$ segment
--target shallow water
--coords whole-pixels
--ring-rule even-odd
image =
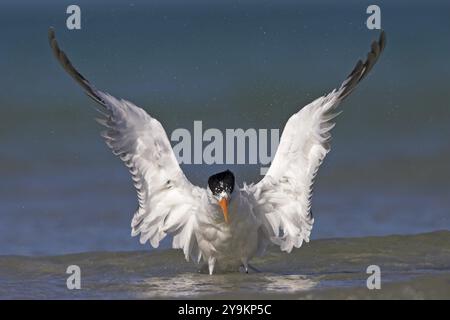
[[[315,240],[290,254],[281,253],[273,249],[264,257],[256,259],[252,264],[261,272],[239,273],[222,273],[211,276],[197,272],[197,266],[184,261],[182,253],[174,250],[141,251],[135,252],[92,252],[68,255],[44,257],[0,256],[0,298],[7,299],[21,298],[30,299],[42,298],[63,299],[84,298],[119,299],[182,298],[205,299],[222,298],[245,299],[304,299],[323,298],[327,299],[380,298],[410,299],[443,298],[450,299],[450,232],[442,231],[415,235]],[[68,290],[66,286],[66,268],[70,265],[78,265],[81,269],[81,290]],[[366,286],[367,277],[366,270],[369,265],[378,265],[381,270],[381,290],[368,290]]]
[[[76,1],[82,7],[83,30],[69,32],[65,27],[66,3],[59,1],[3,1],[0,5],[0,68],[3,72],[0,83],[0,297],[67,298],[235,297],[337,298],[362,297],[448,297],[448,232],[393,237],[389,234],[407,235],[450,229],[450,90],[449,40],[441,35],[450,34],[449,3],[442,1],[377,1],[382,8],[382,24],[388,39],[386,50],[371,73],[345,102],[333,133],[332,150],[318,172],[312,202],[315,221],[310,244],[288,256],[272,251],[268,257],[254,262],[264,273],[247,275],[227,274],[209,277],[195,273],[197,267],[183,262],[181,253],[163,250],[170,246],[170,238],[161,244],[162,251],[140,246],[138,239],[130,237],[130,220],[138,202],[129,174],[118,158],[114,158],[99,136],[92,103],[55,62],[47,43],[47,28],[54,25],[61,45],[82,73],[98,87],[141,106],[162,122],[168,134],[179,128],[192,129],[194,120],[202,120],[204,128],[282,129],[289,116],[311,100],[333,89],[365,53],[379,32],[365,29],[367,3],[359,1],[250,1],[164,1]],[[235,173],[239,184],[259,181],[260,165],[181,165],[191,182],[205,187],[208,176],[229,167]],[[83,290],[74,292],[65,289],[65,268],[73,262],[83,267]],[[364,286],[368,263],[380,264],[383,274],[383,290],[369,292]]]

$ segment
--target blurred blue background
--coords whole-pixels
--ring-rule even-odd
[[[176,128],[192,129],[194,120],[203,120],[203,128],[281,128],[290,115],[312,100],[338,86],[379,33],[365,28],[367,1],[214,1],[160,1],[76,1],[82,12],[82,30],[71,31],[66,28],[66,8],[73,1],[2,1],[0,12],[0,89],[0,254],[40,255],[99,250],[128,250],[143,249],[136,238],[130,238],[130,221],[138,202],[127,169],[110,152],[99,136],[99,127],[94,121],[94,104],[63,71],[53,58],[47,42],[47,27],[54,26],[61,45],[81,72],[99,88],[132,101],[161,121],[169,135]],[[376,1],[382,10],[382,28],[386,30],[388,41],[386,51],[370,75],[341,107],[344,111],[333,131],[332,151],[322,166],[316,181],[313,205],[316,220],[312,238],[405,234],[450,228],[450,94],[449,90],[450,76],[450,3],[443,1]],[[229,166],[236,174],[240,183],[260,180],[258,165],[184,165],[183,169],[192,182],[204,186],[209,175]]]

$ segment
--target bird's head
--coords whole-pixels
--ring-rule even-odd
[[[212,193],[215,200],[217,200],[218,205],[221,207],[224,217],[225,222],[229,224],[228,211],[228,205],[230,200],[234,189],[235,179],[234,175],[231,171],[228,170],[215,174],[209,177],[208,182],[208,186]]]

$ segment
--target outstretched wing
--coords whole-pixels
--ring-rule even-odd
[[[149,241],[153,247],[157,247],[162,239],[168,234],[173,235],[173,247],[183,249],[187,260],[191,256],[197,258],[198,252],[197,241],[195,235],[197,224],[196,216],[206,202],[206,190],[192,185],[185,176],[180,168],[167,136],[160,122],[149,115],[142,109],[123,99],[118,99],[97,89],[75,69],[64,52],[60,49],[55,37],[54,29],[49,29],[49,42],[55,56],[63,67],[84,89],[87,94],[103,107],[101,111],[104,117],[96,120],[107,129],[101,134],[114,154],[120,157],[131,173],[138,196],[139,205],[131,224],[133,237],[140,234],[140,243]]]
[[[265,177],[257,184],[251,187],[257,203],[256,210],[265,228],[266,236],[273,242],[280,245],[281,250],[289,252],[295,247],[300,247],[304,241],[308,242],[314,220],[312,216],[311,208],[312,186],[319,167],[329,150],[330,131],[334,126],[333,119],[337,116],[336,109],[340,102],[350,94],[361,80],[366,76],[378,59],[385,46],[386,41],[384,32],[381,32],[379,40],[372,43],[371,50],[363,63],[360,59],[353,70],[341,86],[330,93],[315,100],[290,117],[285,127],[276,153],[272,163]]]

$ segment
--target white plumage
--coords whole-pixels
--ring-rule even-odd
[[[287,252],[300,247],[304,241],[308,242],[314,220],[311,211],[312,186],[318,169],[329,149],[328,142],[338,104],[350,93],[376,62],[385,45],[385,36],[383,31],[378,41],[374,42],[365,62],[359,61],[352,72],[338,89],[315,100],[290,117],[284,129],[277,152],[265,177],[258,184],[244,185],[242,189],[227,185],[232,189],[213,190],[192,185],[181,170],[162,125],[140,108],[125,100],[120,100],[95,88],[75,69],[57,43],[53,29],[49,30],[49,41],[55,55],[65,69],[85,90],[88,95],[103,106],[104,118],[97,121],[107,128],[102,134],[107,144],[129,169],[137,191],[139,205],[131,222],[132,236],[139,236],[142,244],[148,242],[155,248],[167,234],[173,237],[172,248],[182,249],[187,260],[203,261],[212,274],[217,263],[223,268],[237,268],[241,265],[248,271],[248,261],[256,255],[263,254],[269,243],[279,245],[280,249]],[[218,180],[218,189],[227,187],[224,180]],[[221,202],[224,198],[229,205],[225,210]]]

